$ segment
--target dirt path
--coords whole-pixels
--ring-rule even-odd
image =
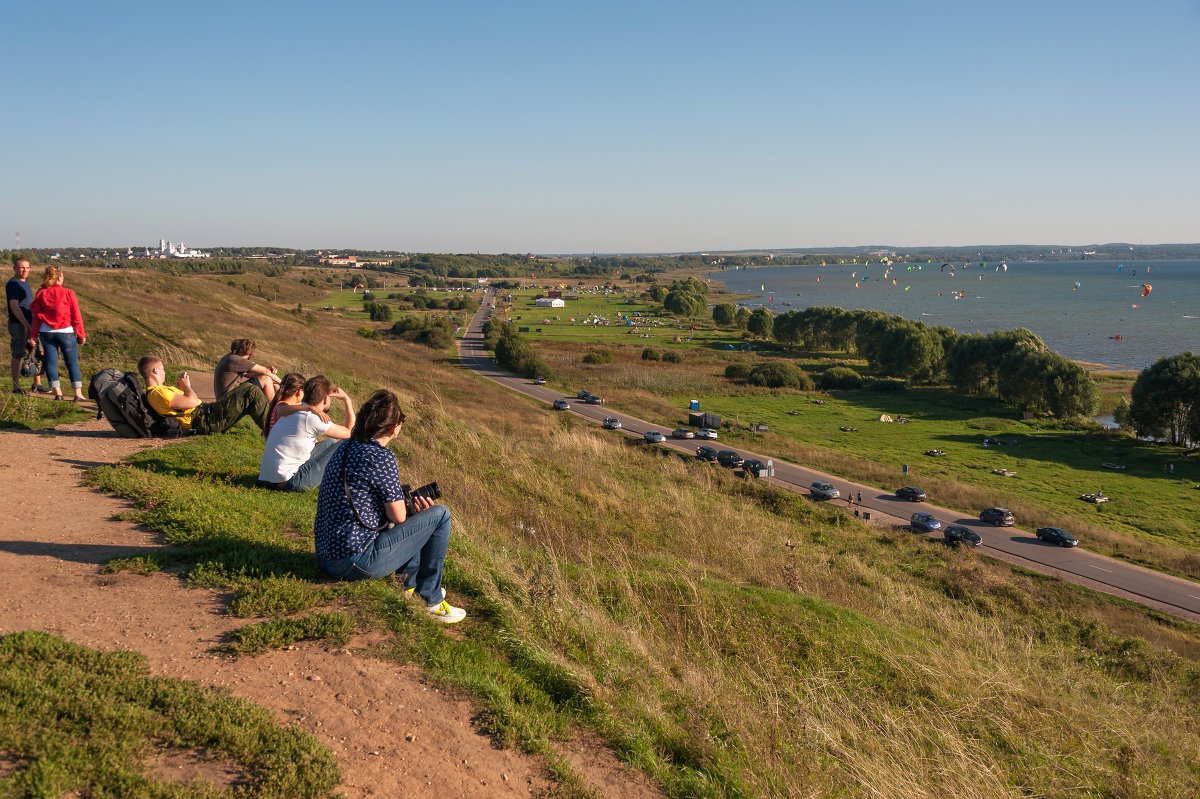
[[[129,505],[79,484],[84,469],[116,461],[154,443],[116,438],[105,421],[91,421],[48,432],[0,431],[0,492],[8,501],[0,536],[0,633],[34,629],[53,633],[80,644],[105,650],[130,649],[146,655],[153,674],[189,679],[225,689],[270,709],[280,720],[307,729],[336,754],[345,779],[339,792],[346,797],[400,797],[434,789],[437,795],[460,797],[530,796],[543,792],[548,786],[541,761],[510,750],[499,750],[473,727],[471,706],[423,683],[420,672],[358,654],[353,641],[346,649],[332,650],[313,642],[251,658],[230,659],[210,653],[225,633],[246,622],[224,615],[225,596],[213,591],[187,588],[170,575],[100,574],[101,565],[111,558],[134,555],[160,546],[155,535],[117,518]],[[645,778],[622,766],[605,748],[578,742],[567,753],[579,772],[606,797],[658,796]]]

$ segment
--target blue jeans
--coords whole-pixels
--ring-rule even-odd
[[[435,505],[428,509],[409,516],[403,524],[393,525],[379,534],[363,551],[349,558],[338,560],[317,559],[324,572],[337,579],[353,580],[378,578],[402,571],[407,573],[407,588],[414,588],[428,606],[442,602],[441,587],[443,568],[451,531],[451,513],[445,506]]]
[[[54,333],[42,331],[38,335],[45,354],[46,372],[51,386],[57,389],[60,385],[58,369],[59,354],[60,350],[66,365],[73,388],[78,389],[82,387],[82,380],[78,357],[78,346],[76,337],[74,333]]]
[[[315,489],[320,485],[325,471],[326,465],[336,448],[343,441],[335,439],[326,439],[315,446],[309,458],[283,486],[283,490],[299,492]]]

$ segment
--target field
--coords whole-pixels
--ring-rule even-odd
[[[93,484],[136,502],[138,521],[163,535],[162,549],[109,567],[139,573],[165,569],[194,585],[226,591],[228,612],[251,620],[229,647],[239,657],[309,639],[341,647],[352,631],[372,631],[376,657],[419,665],[433,682],[469,695],[494,743],[545,753],[564,796],[594,796],[553,752],[568,728],[586,727],[673,797],[1190,797],[1200,788],[1200,628],[1130,604],[894,531],[871,528],[800,497],[597,430],[454,368],[451,353],[356,335],[363,322],[332,312],[310,318],[293,306],[323,303],[292,277],[229,283],[206,277],[155,278],[148,293],[115,290],[116,275],[80,276],[75,285],[109,337],[114,366],[150,349],[165,354],[172,368],[211,365],[237,332],[252,330],[264,354],[283,368],[327,372],[359,398],[381,384],[397,390],[409,419],[394,448],[405,477],[439,480],[455,519],[446,586],[471,615],[456,631],[425,621],[390,580],[338,585],[316,575],[310,534],[315,497],[273,494],[254,489],[262,438],[246,424],[230,435],[187,440],[90,473]],[[684,396],[716,404],[724,362],[752,355],[709,348],[683,350],[684,363],[646,365],[639,344],[608,367],[578,366],[589,342],[559,343],[553,365],[564,388],[584,382],[620,406],[678,419]],[[865,433],[869,399],[857,396],[810,407],[809,396],[749,393],[781,444],[800,441],[776,432],[798,407],[813,428],[850,418]],[[919,394],[879,397],[916,420],[903,428],[934,430],[954,409],[897,408]],[[819,450],[867,469],[871,454],[909,451],[918,442],[895,439],[857,455],[826,446]],[[965,440],[941,442],[961,464],[978,455]]]
[[[648,343],[576,336],[577,325],[563,335],[561,324],[527,333],[555,374],[555,383],[570,395],[583,386],[604,395],[611,405],[671,428],[685,422],[690,399],[700,400],[702,409],[722,415],[729,426],[725,437],[763,453],[807,464],[890,490],[904,483],[920,483],[935,501],[972,513],[997,503],[1012,508],[1024,526],[1061,525],[1077,531],[1092,550],[1195,578],[1200,577],[1200,536],[1195,519],[1196,485],[1200,483],[1200,459],[1180,449],[1144,442],[1091,425],[1020,419],[1015,409],[993,399],[956,396],[947,389],[913,389],[901,392],[800,392],[749,387],[724,379],[727,364],[760,362],[762,354],[724,350],[724,342],[744,341],[719,331],[671,329]],[[860,360],[804,352],[790,360],[814,375],[835,364],[866,368]],[[1098,381],[1111,407],[1132,385],[1132,376],[1101,373]],[[642,361],[642,348],[652,345],[662,350],[674,346],[684,361],[678,364]],[[582,356],[601,344],[615,355],[612,364],[584,365]],[[578,310],[603,316],[621,308],[617,302],[596,299]],[[1108,504],[1091,505],[1078,497],[1098,490],[1113,498]],[[769,434],[751,434],[750,422],[768,424]],[[990,437],[1013,443],[984,449],[982,441]],[[905,424],[879,422],[882,414],[912,420]],[[993,474],[995,468],[1017,472],[1013,479]],[[942,449],[947,456],[933,459],[922,453]],[[910,478],[902,476],[903,464],[910,465]],[[690,335],[691,341],[673,341],[674,336]]]

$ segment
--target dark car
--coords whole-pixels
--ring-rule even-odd
[[[766,464],[760,460],[756,459],[747,459],[743,461],[742,467],[745,473],[757,478],[760,474],[765,475],[767,468]]]
[[[696,458],[709,462],[713,462],[718,460],[718,452],[715,448],[708,446],[699,446],[696,451]]]
[[[896,496],[901,499],[914,502],[918,502],[925,501],[927,497],[926,492],[919,488],[910,486],[906,486],[899,489],[895,492]]]
[[[590,396],[591,392],[586,389],[582,389],[577,392],[577,398],[582,400]]]
[[[913,514],[910,519],[910,527],[915,532],[931,532],[940,530],[942,526],[940,521],[929,513],[918,512]]]
[[[1038,528],[1035,532],[1036,537],[1042,541],[1064,547],[1073,547],[1078,545],[1078,540],[1066,531],[1061,528],[1053,527],[1046,527],[1042,528]]]
[[[717,460],[720,465],[729,468],[737,468],[742,466],[744,462],[744,458],[734,451],[730,450],[722,450],[718,452]]]
[[[952,524],[947,526],[943,532],[944,540],[947,545],[954,546],[961,544],[965,544],[972,547],[979,547],[982,543],[982,539],[980,535],[969,528],[962,525]]]
[[[589,394],[587,396],[582,398],[583,402],[586,404],[592,404],[596,405],[600,404],[604,404],[605,400],[597,395]]]
[[[990,508],[983,511],[979,514],[980,522],[989,523],[995,526],[1013,526],[1015,522],[1014,515],[1008,509],[1002,508]]]

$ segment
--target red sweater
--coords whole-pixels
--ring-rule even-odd
[[[86,338],[81,314],[76,297],[73,291],[60,285],[56,285],[38,290],[31,307],[33,319],[31,336],[36,337],[42,328],[53,330],[72,326],[76,337],[80,339]]]

